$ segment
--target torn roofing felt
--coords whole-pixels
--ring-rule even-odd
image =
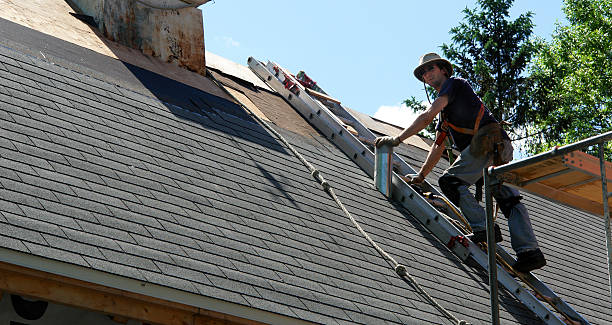
[[[142,89],[148,80],[116,85],[104,72],[82,67],[69,51],[63,53],[58,45],[57,53],[65,61],[73,60],[74,70],[23,54],[11,47],[0,47],[0,247],[105,272],[308,321],[320,323],[404,324],[449,323],[413,289],[397,278],[295,157],[236,103],[218,96],[203,105],[189,105],[185,98],[155,97],[155,91]],[[323,173],[348,208],[374,240],[405,265],[430,294],[454,314],[475,324],[489,323],[489,298],[486,272],[464,265],[407,213],[375,191],[370,178],[324,137],[308,137],[277,128],[301,153]],[[524,195],[536,233],[551,265],[536,274],[594,324],[611,324],[602,219],[528,195]],[[501,292],[502,323],[537,324],[541,323],[511,295]],[[182,83],[134,69],[129,79],[154,77],[161,90],[184,89]],[[408,162],[419,165],[427,152],[404,145],[398,149]],[[91,54],[107,70],[125,68],[123,62]],[[188,95],[209,100],[211,93],[193,88]],[[260,107],[263,112],[284,108],[280,105]],[[437,168],[431,176],[433,184],[443,169]],[[51,44],[62,41],[38,33]],[[506,220],[499,218],[507,239]],[[36,33],[23,27],[20,33]],[[264,90],[251,88],[253,93]]]

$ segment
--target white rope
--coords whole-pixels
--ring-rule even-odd
[[[472,325],[466,321],[459,319],[448,311],[442,306],[422,288],[413,276],[408,273],[406,266],[400,264],[390,255],[386,252],[367,234],[340,200],[329,183],[325,180],[318,169],[317,169],[302,156],[283,136],[270,126],[263,120],[253,113],[249,108],[245,106],[235,97],[221,85],[212,74],[207,71],[212,80],[246,110],[262,125],[279,139],[302,163],[311,172],[311,176],[321,185],[325,192],[329,194],[335,202],[342,210],[358,230],[373,247],[404,281],[410,284],[435,307],[446,317],[458,325]]]

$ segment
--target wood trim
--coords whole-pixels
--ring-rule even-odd
[[[0,262],[0,292],[5,291],[11,293],[104,313],[115,316],[138,320],[152,324],[169,325],[262,325],[263,323],[182,304],[116,289],[66,277]]]
[[[555,188],[539,183],[532,183],[520,188],[532,193],[555,201],[571,207],[575,208],[594,214],[601,217],[603,214],[602,204],[577,195],[555,189]]]
[[[601,180],[601,171],[599,158],[585,153],[580,151],[575,151],[570,153],[563,156],[563,161],[566,166],[583,172],[597,177]],[[612,163],[605,161],[606,177],[607,181],[612,181]]]

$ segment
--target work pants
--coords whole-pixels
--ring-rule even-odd
[[[470,224],[474,232],[486,229],[486,214],[484,209],[476,200],[474,196],[468,189],[471,185],[478,181],[483,174],[483,169],[492,165],[493,160],[491,155],[485,155],[478,157],[473,156],[470,152],[470,148],[468,145],[461,153],[457,159],[442,175],[452,176],[460,179],[466,183],[458,186],[459,198],[459,208]],[[528,251],[533,250],[538,248],[538,244],[525,206],[519,202],[513,206],[505,216],[508,220],[512,248],[518,253],[522,253]],[[491,188],[493,196],[498,203],[510,200],[514,197],[519,197],[520,193],[516,189],[503,185],[496,185]],[[512,160],[512,155],[513,149],[510,141],[507,141],[502,154],[502,160],[506,162]]]

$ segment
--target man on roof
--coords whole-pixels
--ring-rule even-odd
[[[483,169],[493,165],[500,165],[511,161],[513,149],[509,137],[473,90],[466,80],[452,76],[453,70],[451,63],[434,53],[427,53],[420,58],[419,64],[414,71],[415,78],[433,87],[439,95],[428,109],[417,117],[412,124],[396,136],[384,136],[376,139],[376,146],[389,145],[396,146],[408,138],[416,134],[430,124],[439,113],[441,117],[436,128],[436,139],[430,150],[426,160],[417,175],[407,175],[414,184],[422,183],[425,177],[433,168],[439,160],[445,148],[444,140],[448,135],[460,153],[455,162],[445,171],[439,180],[440,188],[450,201],[460,208],[473,230],[473,234],[468,237],[475,243],[486,242],[486,215],[484,209],[470,192],[468,188],[481,178]],[[538,245],[526,208],[520,201],[521,197],[516,189],[501,185],[493,188],[493,195],[508,221],[512,247],[517,254],[517,261],[513,266],[517,272],[527,272],[546,266],[546,261]],[[494,224],[496,242],[503,241],[499,226]]]

